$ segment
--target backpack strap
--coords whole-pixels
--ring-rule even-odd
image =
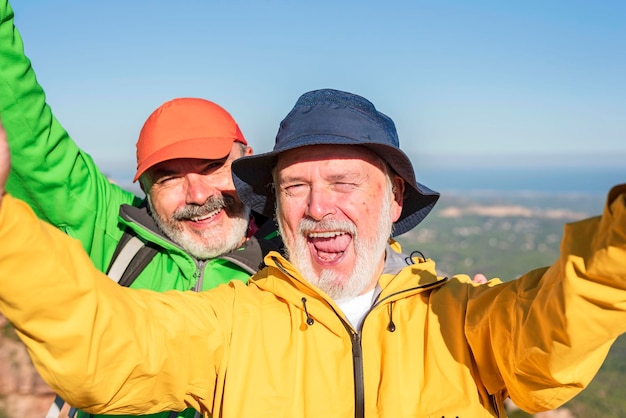
[[[65,401],[58,395],[56,395],[55,398],[46,415],[45,418],[58,418],[60,414],[62,408],[65,403]],[[70,417],[72,416],[71,414]]]
[[[124,273],[131,263],[133,258],[135,257],[144,245],[144,244],[140,239],[132,235],[125,245],[121,245],[121,240],[116,249],[117,254],[112,259],[107,272],[107,276],[115,282],[119,283]],[[124,236],[130,236],[129,234]]]
[[[126,229],[123,234],[115,250],[107,271],[108,276],[122,286],[129,287],[155,256],[159,250],[154,244],[145,242],[138,237],[132,230]]]
[[[107,270],[107,276],[122,286],[129,287],[154,257],[158,251],[157,247],[149,243],[142,241],[132,230],[126,229],[123,234],[115,250],[111,261]],[[59,418],[61,410],[66,402],[57,394],[45,418]],[[76,416],[77,410],[72,407],[68,413],[68,417],[72,418]]]

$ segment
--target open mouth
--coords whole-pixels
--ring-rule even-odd
[[[210,198],[202,205],[189,204],[177,210],[172,217],[175,221],[180,221],[200,224],[213,221],[211,220],[224,212],[229,207],[233,207],[234,203],[234,198],[227,196],[220,197],[214,197]]]
[[[352,236],[350,233],[343,231],[314,231],[306,234],[307,239],[309,246],[311,252],[319,264],[326,265],[331,265],[340,262],[352,241]]]
[[[216,216],[224,210],[224,208],[220,208],[218,209],[202,215],[194,216],[187,219],[190,221],[200,223],[211,219],[212,218]]]

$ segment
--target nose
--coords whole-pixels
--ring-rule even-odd
[[[188,204],[202,205],[206,202],[208,198],[216,194],[216,189],[213,184],[201,175],[194,173],[190,173],[185,176],[185,202]]]
[[[309,196],[309,201],[307,207],[307,216],[317,221],[321,220],[325,217],[334,214],[336,211],[335,198],[332,191],[323,187],[312,187]]]

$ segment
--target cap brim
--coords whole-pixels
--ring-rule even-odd
[[[138,168],[133,181],[135,181],[147,170],[155,165],[165,161],[182,158],[190,158],[212,160],[222,159],[229,155],[232,149],[232,145],[236,140],[232,138],[194,138],[173,143],[160,149],[144,159]]]

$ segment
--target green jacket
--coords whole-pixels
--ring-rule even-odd
[[[133,230],[140,238],[160,249],[154,258],[135,280],[131,287],[160,291],[175,290],[200,290],[212,288],[234,279],[245,281],[256,271],[266,252],[278,248],[276,229],[273,222],[268,222],[238,250],[215,259],[200,261],[191,256],[161,233],[143,205],[143,199],[112,183],[98,168],[91,157],[77,146],[52,113],[42,88],[38,83],[29,59],[25,56],[22,38],[14,25],[13,11],[7,0],[0,0],[0,116],[8,135],[12,161],[12,170],[6,190],[28,203],[40,218],[52,224],[81,242],[96,267],[102,271],[106,271],[118,243],[125,229]]]

